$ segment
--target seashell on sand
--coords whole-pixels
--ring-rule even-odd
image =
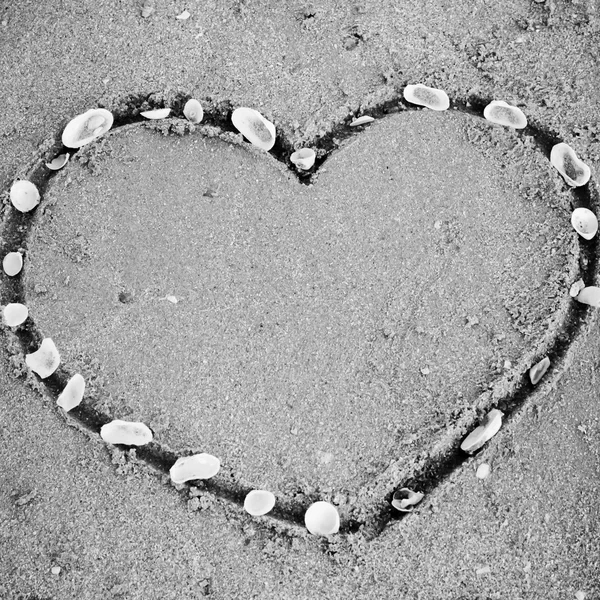
[[[316,154],[314,150],[310,148],[303,148],[292,153],[290,157],[291,162],[299,169],[304,170],[308,170],[315,164]]]
[[[248,141],[262,149],[268,151],[275,145],[276,133],[275,126],[261,115],[258,111],[247,107],[241,107],[234,110],[231,119],[234,126]]]
[[[473,453],[484,445],[488,441],[501,429],[503,414],[499,409],[492,409],[483,419],[480,425],[473,430],[463,441],[460,448],[467,453]]]
[[[181,20],[186,20],[192,15],[186,10],[185,10],[174,18]]]
[[[143,117],[151,120],[162,119],[168,117],[171,111],[171,108],[164,108],[162,109],[156,109],[152,110],[144,111],[140,113]]]
[[[591,240],[596,234],[598,230],[598,220],[595,214],[589,209],[581,207],[574,210],[571,217],[571,223],[573,227],[577,232],[580,235],[587,240]]]
[[[208,479],[216,475],[220,469],[220,462],[218,458],[209,454],[202,453],[200,454],[178,458],[170,470],[170,476],[172,481],[177,484],[183,483],[190,480],[203,479]]]
[[[582,161],[577,156],[574,150],[567,143],[560,143],[553,146],[550,156],[551,164],[557,169],[568,185],[574,187],[583,186],[589,181],[591,174],[590,168]]]
[[[197,124],[201,122],[203,118],[204,113],[201,105],[199,101],[194,99],[189,99],[186,103],[184,107],[183,112],[184,116],[192,123]]]
[[[550,359],[546,356],[541,360],[529,369],[529,374],[530,380],[533,385],[537,384],[545,374],[550,366]]]
[[[367,115],[363,115],[363,116],[357,118],[353,120],[350,124],[351,127],[355,127],[367,124],[373,122],[375,119],[372,117]]]
[[[69,153],[64,153],[57,156],[51,161],[49,163],[45,163],[46,167],[51,170],[59,170],[63,168],[67,163],[69,161],[70,155]]]
[[[18,303],[10,303],[5,306],[3,311],[4,321],[7,326],[12,327],[16,327],[20,325],[25,322],[28,317],[28,309],[25,305]]]
[[[481,463],[478,467],[476,471],[476,477],[479,479],[485,479],[489,476],[491,472],[491,468],[489,464],[485,463]]]
[[[337,509],[330,503],[323,501],[317,501],[308,508],[305,514],[305,523],[306,527],[311,534],[316,535],[326,536],[334,534],[339,531],[340,523],[339,515]]]
[[[105,442],[112,444],[119,444],[140,446],[150,443],[153,437],[152,432],[144,423],[138,422],[132,422],[120,420],[114,420],[109,423],[102,426],[100,431],[100,435]]]
[[[484,117],[491,122],[516,129],[524,129],[527,125],[527,120],[525,115],[519,108],[510,105],[503,101],[492,101],[484,108]]]
[[[448,109],[451,104],[447,95],[444,91],[438,89],[425,86],[421,84],[408,84],[403,91],[403,96],[408,102],[429,108],[438,111],[443,111]]]
[[[394,493],[391,503],[394,508],[402,512],[412,512],[414,506],[420,502],[424,498],[424,493],[416,492],[407,488],[401,488]]]
[[[251,490],[246,496],[244,502],[244,508],[250,515],[259,516],[266,514],[273,509],[276,500],[274,494],[265,490]]]
[[[67,412],[79,405],[83,399],[85,388],[85,381],[82,375],[76,374],[70,378],[65,387],[57,399],[57,405]]]
[[[583,288],[576,297],[575,299],[579,302],[589,305],[596,308],[600,308],[600,288],[595,286],[589,286]]]
[[[69,148],[78,148],[91,142],[105,133],[111,128],[114,120],[112,113],[108,110],[99,108],[100,109],[91,109],[73,118],[67,125],[63,131],[62,136],[62,141],[63,145]]]
[[[6,254],[3,260],[3,269],[7,276],[15,276],[22,270],[23,264],[23,259],[22,255],[18,252],[11,252]]]
[[[571,297],[576,298],[580,292],[581,290],[585,288],[585,284],[582,279],[579,279],[579,280],[572,284],[570,288],[569,293]]]
[[[25,359],[27,366],[41,378],[45,379],[54,373],[60,364],[60,355],[52,339],[50,338],[44,338],[38,350],[30,354],[26,355]]]
[[[40,195],[38,189],[32,182],[25,180],[18,180],[12,184],[10,192],[10,198],[11,202],[16,209],[24,213],[29,211],[39,204],[40,200]]]

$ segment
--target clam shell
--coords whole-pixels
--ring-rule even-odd
[[[69,148],[78,148],[91,142],[108,131],[112,126],[114,118],[111,112],[105,109],[91,109],[73,118],[67,125],[63,131],[62,136],[62,141],[63,145]]]
[[[501,429],[503,414],[499,409],[492,409],[484,418],[479,426],[474,429],[463,441],[460,448],[467,453],[472,453],[479,449],[488,441]]]
[[[43,379],[47,378],[55,372],[60,363],[60,355],[54,343],[51,338],[44,338],[38,350],[35,352],[26,355],[25,360],[28,367]]]
[[[100,435],[105,442],[112,444],[119,444],[140,446],[150,443],[153,437],[152,432],[144,423],[138,422],[132,422],[120,420],[114,420],[109,423],[102,426],[100,431]]]
[[[493,101],[484,108],[484,117],[491,122],[516,129],[524,129],[527,125],[527,120],[525,115],[518,107],[512,106],[503,101]]]
[[[412,512],[414,505],[418,504],[423,499],[424,493],[416,492],[407,488],[401,488],[394,493],[391,503],[394,508],[402,512]]]
[[[330,503],[323,501],[317,501],[308,508],[305,514],[305,525],[309,532],[314,535],[328,536],[339,532],[340,522],[339,515],[337,509]]]
[[[15,327],[25,322],[28,316],[28,309],[25,305],[18,303],[10,303],[5,306],[3,313],[5,324],[10,327]]]
[[[444,91],[426,86],[421,84],[411,84],[406,86],[403,92],[403,96],[408,102],[429,108],[433,110],[439,111],[448,110],[450,103],[448,96]]]
[[[177,484],[183,483],[186,481],[200,479],[208,479],[217,474],[220,469],[220,462],[218,458],[205,453],[178,458],[170,470],[170,476],[172,481]]]
[[[67,412],[79,405],[82,401],[85,389],[85,381],[82,375],[78,374],[74,374],[70,379],[57,399],[57,405]]]
[[[580,235],[587,240],[592,239],[596,234],[598,230],[598,220],[595,214],[589,209],[581,207],[574,210],[571,217],[571,223],[573,227],[577,232]]]
[[[545,374],[550,366],[550,359],[546,356],[541,360],[529,369],[529,376],[532,384],[535,385],[538,383]]]
[[[370,123],[376,120],[372,117],[367,115],[364,115],[353,120],[350,124],[351,127],[355,127]]]
[[[199,101],[194,99],[189,99],[186,103],[184,107],[183,112],[184,116],[192,123],[197,124],[201,122],[203,118],[203,110],[201,105]]]
[[[304,170],[308,170],[315,164],[316,154],[314,150],[310,148],[303,148],[294,152],[290,157],[291,162],[299,169]]]
[[[491,468],[489,464],[485,463],[481,463],[478,467],[476,471],[476,477],[479,479],[485,479],[489,476],[491,472]]]
[[[157,109],[140,112],[141,116],[151,120],[167,118],[172,110],[169,108],[165,108],[161,109]]]
[[[11,252],[6,254],[3,260],[3,269],[5,273],[9,276],[15,276],[22,270],[23,264],[23,260],[22,255],[18,252]]]
[[[258,111],[247,107],[241,107],[234,110],[231,119],[234,126],[248,141],[262,149],[268,151],[275,145],[276,133],[275,126],[261,115]]]
[[[269,491],[263,490],[251,490],[246,496],[244,502],[244,508],[250,515],[259,516],[266,514],[273,509],[276,500],[274,494]]]
[[[589,286],[583,288],[576,297],[575,299],[580,302],[591,306],[596,308],[600,308],[600,288],[595,286]]]
[[[40,200],[40,195],[38,189],[32,182],[25,180],[18,180],[12,184],[10,192],[10,198],[11,202],[16,209],[24,213],[29,211],[39,204]]]
[[[567,143],[560,143],[553,146],[550,156],[551,164],[557,169],[568,185],[574,187],[583,186],[589,181],[591,174],[590,168],[582,161],[577,156],[574,150]]]
[[[45,164],[46,167],[51,170],[59,170],[63,168],[67,163],[70,157],[70,153],[64,153],[57,156],[51,161]]]

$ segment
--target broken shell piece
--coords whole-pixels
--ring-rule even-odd
[[[3,312],[5,324],[10,327],[15,327],[25,322],[28,316],[28,309],[25,305],[18,303],[8,303],[5,307]]]
[[[394,493],[391,503],[394,508],[402,512],[411,512],[416,504],[417,504],[424,498],[424,494],[419,492],[415,492],[407,488],[401,488]]]
[[[60,363],[60,355],[52,339],[50,338],[44,338],[38,350],[25,356],[25,361],[28,367],[43,379],[47,378],[55,372]]]
[[[22,270],[23,264],[23,260],[22,255],[18,252],[10,252],[4,257],[3,262],[3,269],[5,273],[9,276],[15,276]]]
[[[57,156],[51,161],[45,164],[46,167],[51,170],[59,170],[63,168],[67,163],[70,157],[70,153],[64,153]]]
[[[337,509],[330,503],[323,501],[317,501],[308,508],[305,514],[305,523],[306,527],[311,534],[316,535],[326,536],[334,534],[339,531],[340,523],[339,515]]]
[[[412,85],[411,84],[406,86],[403,92],[403,96],[408,102],[429,108],[433,110],[440,111],[447,110],[451,104],[447,95],[444,91],[419,84]]]
[[[355,127],[363,125],[369,123],[373,122],[375,120],[374,118],[370,116],[364,115],[353,120],[350,124],[351,127]]]
[[[131,422],[120,420],[115,420],[102,426],[100,431],[100,435],[105,442],[112,444],[119,444],[140,446],[150,443],[153,437],[152,432],[144,423],[138,422]]]
[[[589,181],[591,174],[590,168],[582,161],[577,156],[574,150],[567,143],[560,143],[552,147],[550,158],[551,164],[557,169],[568,185],[576,187],[585,185]]]
[[[519,108],[510,105],[503,101],[493,101],[484,108],[484,117],[491,122],[505,126],[511,127],[517,129],[524,129],[527,125],[527,120],[525,115]]]
[[[248,141],[262,149],[268,151],[273,147],[276,137],[276,133],[275,126],[261,115],[258,111],[245,107],[241,107],[234,110],[231,119],[233,124],[236,128]]]
[[[146,111],[140,112],[141,116],[151,120],[167,118],[171,111],[171,108],[164,108],[162,109],[157,109]]]
[[[591,240],[596,234],[598,230],[598,220],[595,214],[591,210],[581,207],[574,210],[571,217],[571,223],[577,233],[587,240]]]
[[[73,118],[67,125],[63,131],[62,136],[62,143],[69,148],[78,148],[91,142],[108,131],[112,126],[114,118],[111,112],[105,109],[91,109]]]
[[[291,162],[298,168],[302,170],[308,170],[315,164],[316,154],[314,150],[309,148],[303,148],[292,153],[290,157]]]
[[[479,479],[485,479],[489,476],[491,472],[491,468],[489,464],[485,463],[481,463],[478,467],[476,471],[476,477]]]
[[[203,118],[203,110],[201,105],[199,101],[194,99],[189,99],[186,103],[184,107],[183,112],[184,116],[192,123],[197,124],[201,122]]]
[[[32,182],[25,180],[18,180],[13,183],[10,192],[10,198],[11,202],[16,209],[24,213],[29,211],[39,204],[40,200],[40,195],[38,189]]]
[[[82,375],[76,374],[72,376],[59,396],[57,400],[57,405],[67,412],[79,405],[82,401],[85,389],[85,381]]]
[[[589,286],[583,288],[576,297],[576,300],[580,302],[591,306],[596,308],[600,308],[600,288],[595,286]]]
[[[263,490],[251,490],[246,496],[244,502],[244,508],[250,515],[259,516],[266,514],[271,511],[275,504],[275,495],[269,491]]]
[[[579,279],[579,280],[572,284],[570,288],[569,293],[571,297],[576,298],[580,292],[581,290],[585,288],[585,284],[582,279]]]
[[[473,430],[463,441],[460,448],[467,453],[472,453],[479,449],[488,441],[501,429],[503,414],[499,409],[492,409],[483,419],[480,425]]]
[[[550,360],[547,356],[530,368],[529,372],[529,376],[532,384],[536,385],[546,373],[550,365]]]
[[[182,13],[176,16],[176,19],[181,20],[186,20],[191,16],[189,12],[190,11],[184,10]]]
[[[208,479],[217,474],[220,468],[220,462],[218,458],[209,454],[203,453],[179,458],[170,469],[170,478],[176,485],[190,480],[203,479]]]

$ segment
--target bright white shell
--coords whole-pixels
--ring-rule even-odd
[[[48,163],[46,163],[46,167],[51,170],[59,170],[63,168],[67,163],[70,157],[70,153],[64,153],[55,157],[53,160]]]
[[[201,105],[199,101],[194,99],[189,99],[186,103],[184,107],[183,112],[184,116],[192,123],[197,124],[201,122],[203,118],[203,110]]]
[[[463,441],[460,448],[467,453],[472,453],[479,449],[488,441],[501,429],[503,414],[499,409],[492,409],[484,418],[479,426],[474,429]]]
[[[448,96],[444,91],[426,86],[421,84],[411,84],[406,86],[403,92],[403,96],[408,102],[429,108],[433,110],[439,111],[448,110],[450,103]]]
[[[293,164],[299,169],[304,170],[308,170],[315,164],[316,154],[314,150],[310,148],[303,148],[298,150],[291,154],[290,159]]]
[[[55,372],[60,363],[60,355],[52,339],[50,338],[44,338],[39,348],[36,352],[26,355],[25,360],[28,367],[43,379],[47,378]]]
[[[200,479],[208,479],[217,474],[220,469],[220,461],[217,457],[204,453],[178,458],[174,465],[170,468],[170,476],[172,481],[177,484],[183,483],[186,481]]]
[[[32,182],[25,180],[18,180],[12,184],[10,192],[10,198],[11,202],[16,209],[24,213],[29,211],[39,204],[40,200],[40,195],[38,189]]]
[[[574,210],[571,217],[571,223],[572,225],[579,235],[588,240],[592,239],[596,234],[598,230],[598,220],[595,214],[589,209],[581,207]]]
[[[5,324],[11,327],[15,327],[23,323],[27,319],[28,315],[28,309],[25,305],[18,303],[10,303],[5,306],[3,313],[4,317]]]
[[[82,375],[76,374],[72,376],[59,396],[57,400],[57,405],[67,412],[79,405],[82,401],[85,389],[85,381]]]
[[[18,252],[11,252],[4,256],[3,263],[3,269],[5,273],[9,276],[15,276],[22,270],[23,264],[23,260],[22,255]]]
[[[250,515],[259,516],[266,514],[273,509],[276,500],[274,494],[269,491],[263,490],[251,490],[246,496],[244,502],[244,508]]]
[[[256,110],[246,107],[241,107],[234,110],[231,118],[233,124],[237,130],[253,144],[266,151],[269,151],[275,143],[276,137],[275,125],[265,118]]]
[[[491,122],[505,126],[511,127],[517,129],[521,129],[527,127],[527,120],[525,115],[518,107],[512,106],[503,101],[493,101],[484,108],[484,117]]]
[[[146,111],[140,112],[141,116],[151,120],[158,119],[162,119],[168,117],[171,111],[171,108],[164,108],[162,109],[157,109]]]
[[[119,444],[140,446],[151,442],[153,437],[151,431],[144,423],[138,422],[131,422],[120,420],[113,420],[113,421],[101,427],[100,435],[105,442],[112,444]]]
[[[592,306],[596,308],[600,308],[600,288],[595,286],[589,286],[583,288],[576,297],[576,300],[582,303]]]
[[[105,133],[112,127],[114,119],[112,114],[109,110],[98,108],[100,109],[91,109],[73,118],[67,125],[63,131],[62,136],[63,145],[69,148],[78,148],[91,142]]]
[[[589,181],[591,174],[590,168],[582,161],[577,156],[574,150],[567,143],[560,143],[553,146],[550,156],[551,164],[557,169],[568,185],[574,187],[583,186]]]
[[[357,118],[353,120],[350,124],[350,126],[355,127],[370,123],[376,120],[372,117],[367,115],[363,115],[363,116]]]
[[[339,531],[340,523],[339,515],[337,509],[330,503],[323,501],[317,501],[308,508],[305,514],[305,523],[306,527],[311,534],[316,535],[326,536],[334,534]]]
[[[491,468],[489,464],[485,463],[481,463],[478,467],[476,471],[476,477],[479,479],[485,479],[489,476],[491,472]]]
[[[550,366],[550,359],[546,356],[541,360],[529,369],[529,374],[530,380],[533,385],[537,384],[545,374]]]

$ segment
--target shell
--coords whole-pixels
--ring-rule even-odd
[[[28,309],[25,305],[18,303],[10,303],[5,306],[3,313],[5,322],[7,326],[11,327],[15,327],[25,322],[28,316]]]
[[[119,444],[140,446],[151,442],[153,437],[152,432],[144,423],[138,422],[132,422],[120,420],[114,420],[109,423],[102,426],[100,432],[101,438],[108,443],[113,444]]]
[[[308,508],[305,514],[305,523],[306,527],[311,534],[316,535],[326,536],[334,534],[339,531],[340,523],[339,515],[337,510],[333,505],[328,502],[322,501],[317,501]]]
[[[183,112],[184,116],[192,123],[197,124],[201,122],[203,118],[204,113],[201,105],[199,101],[194,99],[189,99],[186,103],[184,107]]]
[[[32,182],[25,180],[18,180],[13,183],[10,192],[10,198],[11,202],[16,209],[24,213],[29,211],[39,204],[40,200],[40,195],[38,189]]]
[[[571,297],[576,298],[580,292],[581,290],[585,288],[585,284],[581,278],[574,283],[572,284],[570,288],[569,293]]]
[[[416,492],[407,488],[401,488],[394,493],[391,503],[394,508],[402,512],[412,512],[414,505],[418,504],[423,499],[424,493]]]
[[[266,514],[273,509],[276,500],[274,494],[269,491],[263,490],[251,490],[246,496],[244,502],[244,508],[250,515],[259,516]]]
[[[67,412],[79,405],[82,401],[85,389],[85,381],[82,375],[78,374],[74,374],[70,379],[57,399],[57,405]]]
[[[268,151],[275,145],[276,133],[275,126],[261,115],[258,111],[245,107],[241,107],[234,110],[231,119],[234,126],[248,141],[262,149]]]
[[[481,463],[478,467],[476,471],[476,477],[479,479],[485,479],[489,476],[491,472],[491,468],[489,464],[485,463]]]
[[[26,355],[25,360],[28,367],[43,379],[47,378],[55,372],[60,363],[60,355],[54,343],[51,338],[44,338],[39,348],[36,352],[32,353]]]
[[[353,120],[350,124],[351,127],[355,127],[367,124],[372,122],[376,119],[370,116],[364,115]]]
[[[535,385],[538,383],[545,374],[550,366],[550,360],[548,355],[541,360],[529,369],[529,376],[532,384]]]
[[[571,223],[573,227],[577,232],[580,235],[587,240],[591,240],[596,234],[598,230],[598,220],[595,214],[589,209],[581,207],[574,210],[571,217]]]
[[[6,254],[3,260],[3,269],[5,273],[9,276],[15,276],[22,270],[23,264],[23,259],[22,255],[18,252],[11,252]]]
[[[51,170],[59,170],[63,168],[67,163],[70,157],[70,153],[64,153],[57,156],[51,161],[45,164],[46,167]]]
[[[78,115],[69,122],[63,131],[62,136],[62,143],[69,148],[78,148],[91,142],[108,131],[112,126],[114,119],[112,114],[109,110],[98,108],[100,109],[91,109],[82,114]]]
[[[448,109],[451,104],[447,95],[444,91],[438,89],[425,86],[421,84],[411,84],[406,86],[403,92],[403,96],[408,102],[429,108],[438,111],[443,111]]]
[[[600,288],[595,286],[589,286],[583,288],[576,297],[576,300],[580,302],[591,306],[596,308],[600,308]]]
[[[178,458],[170,470],[170,476],[172,481],[177,484],[183,483],[186,481],[200,479],[208,479],[217,474],[220,469],[220,463],[219,459],[209,454],[202,453],[200,454]]]
[[[185,10],[174,18],[181,20],[186,20],[192,15],[186,10]]]
[[[479,449],[488,441],[501,429],[503,414],[499,409],[492,409],[484,418],[479,426],[474,429],[463,441],[460,448],[467,453],[472,453]]]
[[[516,129],[524,129],[527,125],[527,119],[523,112],[518,108],[510,105],[503,101],[492,101],[484,108],[484,117],[491,122]]]
[[[161,109],[157,109],[140,112],[141,116],[151,120],[162,119],[168,117],[171,111],[171,108],[165,108]]]
[[[568,185],[575,187],[583,186],[589,181],[591,174],[590,168],[582,161],[577,156],[574,150],[567,143],[560,143],[553,146],[550,156],[551,164],[557,169]]]
[[[295,151],[290,157],[291,162],[299,169],[304,170],[308,170],[315,164],[316,154],[314,150],[310,148],[302,148],[302,149]]]

